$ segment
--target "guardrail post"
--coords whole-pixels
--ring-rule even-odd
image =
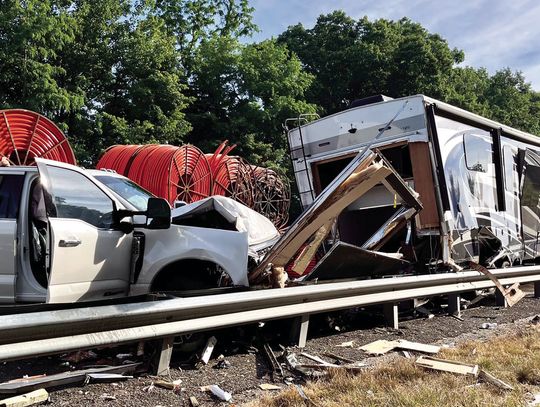
[[[449,294],[448,297],[448,313],[451,315],[458,316],[456,317],[461,317],[461,297],[459,293],[455,293],[453,294]]]
[[[174,336],[161,339],[156,342],[156,352],[151,362],[153,374],[160,376],[169,374],[169,367],[173,349]]]
[[[387,326],[388,326],[394,329],[399,329],[398,307],[398,303],[387,303],[383,305],[383,310]]]
[[[535,283],[534,281],[534,298],[540,298],[540,281],[536,281]]]
[[[309,325],[309,314],[304,314],[299,317],[295,318],[292,325],[291,334],[291,341],[297,343],[298,348],[303,348],[306,346],[307,336]]]

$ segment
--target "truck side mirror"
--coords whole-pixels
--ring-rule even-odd
[[[167,201],[161,198],[152,197],[148,199],[147,212],[146,210],[147,222],[147,229],[169,229],[171,222],[171,209]]]

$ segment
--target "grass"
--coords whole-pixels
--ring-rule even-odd
[[[428,370],[415,366],[414,359],[401,358],[389,363],[356,375],[347,374],[340,371],[333,371],[327,378],[309,383],[302,388],[309,401],[302,399],[294,385],[274,396],[269,395],[248,404],[250,407],[361,406],[430,406],[524,406],[532,398],[531,394],[540,393],[540,330],[535,326],[521,328],[512,334],[494,337],[486,341],[471,341],[460,344],[455,348],[443,350],[437,357],[478,365],[490,373],[514,387],[514,391],[505,391],[486,383],[477,384],[476,378]]]

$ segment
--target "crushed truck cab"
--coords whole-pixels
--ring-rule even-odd
[[[248,238],[245,232],[171,224],[171,211],[167,202],[153,196],[125,178],[115,174],[101,174],[117,183],[119,188],[112,189],[99,179],[95,171],[87,171],[72,165],[36,158],[37,167],[0,167],[0,253],[3,260],[0,264],[0,303],[43,302],[53,303],[96,300],[148,293],[156,289],[165,290],[200,289],[228,285],[247,285]]]

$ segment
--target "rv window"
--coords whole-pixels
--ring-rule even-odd
[[[472,171],[484,172],[488,172],[488,167],[492,162],[492,149],[491,142],[481,136],[472,134],[464,134],[464,143],[465,159],[467,168]]]
[[[507,145],[503,147],[503,158],[505,186],[505,190],[512,193],[517,192],[517,185],[518,181],[517,176],[517,171],[516,157],[511,146]]]

